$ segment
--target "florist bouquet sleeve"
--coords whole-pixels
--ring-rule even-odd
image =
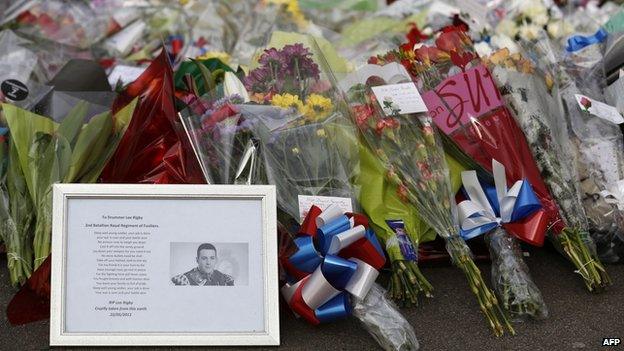
[[[131,119],[137,101],[132,101],[114,114],[108,112],[92,117],[88,123],[84,124],[88,107],[86,103],[78,103],[59,124],[50,119],[4,103],[3,108],[11,134],[10,162],[8,171],[12,178],[9,183],[8,198],[14,224],[4,228],[4,238],[29,238],[30,220],[34,228],[33,243],[33,261],[24,256],[18,261],[26,266],[13,276],[13,284],[22,283],[24,279],[46,259],[50,252],[50,246],[52,218],[52,184],[56,182],[75,183],[94,183],[121,140]],[[29,207],[16,208],[14,202],[22,200],[26,189],[33,211],[22,212]],[[18,245],[31,245],[31,243],[23,241]],[[27,254],[30,249],[22,248]],[[26,202],[18,206],[28,206]]]
[[[385,296],[385,290],[374,284],[378,271],[385,263],[385,256],[365,217],[342,209],[336,203],[323,208],[314,205],[303,209],[298,202],[300,195],[344,197],[352,205],[357,193],[350,183],[357,173],[358,154],[355,131],[349,121],[349,115],[323,51],[312,37],[307,36],[287,35],[276,33],[269,47],[258,57],[258,66],[249,72],[244,81],[252,102],[240,106],[242,115],[252,121],[250,127],[259,143],[268,183],[277,185],[278,208],[290,217],[302,221],[294,242],[295,250],[280,254],[281,265],[288,274],[287,284],[282,287],[282,294],[295,313],[313,324],[327,322],[340,317],[348,316],[351,305],[356,316],[384,349],[418,349],[418,344],[413,329]],[[336,279],[332,271],[337,261],[347,270],[339,275],[350,279]],[[350,269],[362,273],[349,274]]]
[[[557,205],[544,181],[525,136],[510,111],[506,106],[489,70],[481,64],[473,50],[472,43],[465,33],[459,29],[453,28],[440,34],[435,41],[435,46],[423,46],[416,49],[404,46],[397,50],[374,60],[402,61],[424,90],[428,90],[423,97],[433,119],[442,132],[448,135],[460,149],[469,155],[482,167],[491,170],[493,159],[505,166],[507,182],[512,184],[519,180],[526,179],[538,197],[542,208],[519,221],[505,224],[506,230],[521,240],[533,245],[542,246],[548,227],[555,233],[554,238],[565,247],[564,251],[568,258],[576,265],[577,269],[600,264],[592,258],[578,231],[562,229],[569,228],[561,216]],[[601,285],[598,273],[584,276],[589,279],[588,286]]]
[[[582,255],[580,259],[570,254],[571,259],[576,259],[575,263],[589,290],[603,287],[609,284],[610,280],[595,254],[591,240],[588,236],[588,221],[580,197],[581,193],[576,166],[576,160],[573,151],[574,147],[567,139],[567,128],[557,100],[557,90],[549,91],[547,84],[554,81],[546,74],[538,75],[533,73],[535,69],[529,62],[516,55],[512,58],[503,50],[492,56],[492,72],[499,85],[503,87],[504,97],[515,112],[515,116],[526,136],[545,181],[558,204],[561,213],[567,224],[560,239],[564,250],[569,251],[571,247]],[[503,62],[507,62],[506,68]],[[590,261],[588,265],[583,264]]]
[[[402,63],[425,90],[441,81],[436,90],[426,92],[423,96],[424,102],[437,126],[450,144],[448,151],[464,159],[466,154],[477,162],[476,171],[481,167],[489,170],[493,169],[493,161],[501,159],[506,171],[498,182],[501,189],[527,178],[532,187],[531,177],[523,176],[522,155],[533,161],[528,148],[519,148],[509,139],[513,134],[502,136],[507,130],[496,127],[498,123],[511,128],[517,137],[524,137],[503,109],[499,94],[491,82],[485,67],[481,66],[471,69],[467,67],[475,56],[469,52],[451,54],[436,47],[423,46],[415,50],[410,43],[384,55],[372,58],[371,62],[385,63],[398,61]],[[540,293],[531,278],[518,250],[501,243],[514,241],[507,233],[514,234],[531,243],[541,245],[548,222],[542,203],[518,216],[504,216],[497,202],[506,196],[503,190],[495,201],[479,200],[471,196],[471,203],[479,205],[459,212],[468,216],[484,215],[491,219],[478,225],[469,218],[460,218],[461,234],[466,240],[486,233],[486,242],[490,242],[489,249],[494,261],[492,278],[503,305],[514,317],[530,316],[540,318],[546,316],[546,308]],[[456,30],[440,34],[437,40],[438,46],[466,45],[468,40],[462,32]],[[484,113],[490,120],[479,123],[472,117],[467,119],[475,122],[465,129],[454,116],[455,112],[473,115],[477,112]],[[453,69],[454,62],[460,65],[460,74],[444,80],[441,76]],[[528,162],[529,169],[533,171],[533,179],[542,182],[539,173],[534,165]],[[502,224],[505,230],[491,231]],[[488,114],[493,109],[503,116]],[[488,155],[492,158],[486,164]],[[441,67],[435,66],[436,61]]]
[[[359,129],[363,140],[388,171],[388,176],[394,183],[404,187],[404,195],[417,209],[419,214],[446,242],[448,251],[453,261],[465,274],[471,289],[475,295],[490,326],[496,335],[502,335],[506,327],[513,334],[513,329],[494,294],[486,285],[479,270],[473,262],[471,252],[460,234],[454,197],[451,191],[448,169],[441,144],[430,117],[425,113],[427,109],[405,69],[396,63],[392,63],[381,68],[367,68],[362,72],[355,72],[351,78],[341,81],[342,88],[347,93],[353,120]]]

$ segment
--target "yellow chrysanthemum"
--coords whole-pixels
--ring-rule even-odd
[[[330,99],[318,94],[312,94],[308,96],[304,109],[304,114],[307,119],[312,120],[320,120],[326,117],[331,113],[333,109],[333,105]]]
[[[297,0],[269,0],[266,2],[281,5],[285,5],[285,9],[287,13],[291,16],[292,20],[296,23],[298,27],[303,28],[307,27],[308,22],[305,17],[300,8]]]
[[[199,60],[204,60],[211,59],[215,58],[218,59],[225,64],[229,64],[231,58],[229,54],[225,52],[211,51],[212,52],[208,52],[203,55],[197,57],[196,59]]]
[[[271,99],[271,105],[284,108],[292,108],[300,112],[303,112],[304,108],[303,102],[299,98],[299,96],[286,93],[284,94],[278,94],[274,95]]]

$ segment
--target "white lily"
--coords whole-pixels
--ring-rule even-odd
[[[250,101],[249,95],[243,84],[233,72],[225,72],[224,81],[224,92],[225,96],[230,96],[236,94],[242,97],[245,103]]]

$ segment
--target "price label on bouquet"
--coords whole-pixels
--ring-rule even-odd
[[[57,184],[54,188],[50,345],[279,345],[278,291],[275,187],[269,186]]]
[[[602,119],[606,120],[615,124],[619,124],[624,123],[624,119],[617,109],[614,107],[599,101],[597,101],[586,96],[578,94],[575,94],[575,97],[580,108],[584,111]]]
[[[397,114],[409,114],[414,113],[427,112],[427,108],[414,83],[410,82],[408,83],[392,84],[372,87],[372,90],[376,98],[386,115],[389,116]]]

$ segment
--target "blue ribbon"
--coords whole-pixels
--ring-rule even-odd
[[[294,265],[298,269],[304,272],[312,273],[316,268],[322,262],[322,258],[317,251],[314,245],[313,238],[308,236],[302,236],[294,239],[294,242],[298,249],[289,259],[290,263]]]
[[[529,182],[525,179],[522,184],[517,198],[512,211],[510,223],[516,222],[528,217],[542,208],[541,203],[537,197]],[[491,222],[469,230],[460,229],[460,235],[466,240],[468,240],[484,234],[501,225],[500,223]],[[494,210],[496,217],[500,218],[501,214],[500,210],[500,206],[497,195],[495,186],[491,185],[485,185],[481,183],[482,188],[492,209]],[[477,214],[473,214],[468,218],[474,218],[480,216]],[[464,191],[465,196],[470,199],[470,197]]]
[[[321,266],[321,270],[326,280],[337,290],[343,290],[357,269],[357,263],[332,255],[326,255]]]
[[[326,303],[315,310],[315,316],[321,323],[325,323],[345,318],[346,316],[350,315],[352,310],[350,301],[349,294],[345,292],[343,292],[338,295]]]
[[[331,246],[332,238],[337,235],[351,228],[349,219],[345,214],[337,219],[317,229],[317,237],[321,254],[325,255]]]
[[[608,33],[604,28],[600,28],[595,34],[590,36],[586,36],[576,35],[569,38],[567,44],[566,51],[571,52],[575,52],[580,50],[588,46],[605,41],[608,35]]]

